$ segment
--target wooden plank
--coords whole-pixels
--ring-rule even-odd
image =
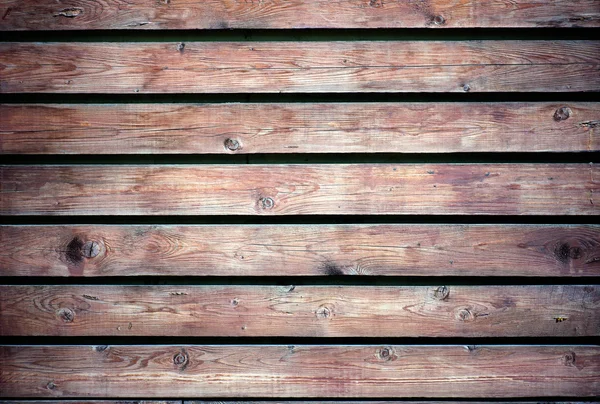
[[[165,154],[284,153],[406,153],[600,151],[600,132],[594,129],[600,122],[600,103],[544,103],[409,103],[208,104],[0,104],[0,153],[23,154],[129,154],[156,153]]]
[[[253,29],[304,28],[439,28],[447,27],[462,28],[515,27],[600,27],[600,3],[596,0],[545,1],[541,0],[519,0],[508,2],[500,0],[477,1],[432,0],[427,2],[395,2],[384,0],[345,0],[324,2],[317,0],[293,0],[284,2],[251,0],[205,0],[200,2],[192,0],[166,1],[139,0],[93,1],[63,1],[59,4],[51,0],[0,0],[0,11],[4,17],[0,21],[0,30],[72,30],[141,29],[145,30],[168,29]]]
[[[221,93],[260,92],[271,93],[294,92],[515,92],[547,91],[560,92],[600,91],[600,41],[387,41],[359,41],[355,42],[263,42],[119,43],[27,43],[0,43],[0,64],[2,68],[1,93]]]
[[[600,191],[600,173],[597,165],[588,164],[318,164],[314,165],[169,165],[140,166],[136,165],[1,166],[0,213],[6,215],[242,215],[354,214],[526,215],[598,215],[600,205],[594,198]]]
[[[531,397],[596,396],[600,390],[600,348],[595,346],[354,346],[287,346],[275,345],[135,346],[120,345],[112,346],[0,346],[1,366],[0,397],[86,397],[103,398],[123,396],[128,397],[218,397],[226,390],[229,397],[341,397],[364,398],[391,397],[481,397]]]
[[[88,226],[0,226],[0,276],[190,276],[328,276],[332,275],[379,276],[600,276],[600,226],[474,225],[276,225],[120,226],[94,225]]]
[[[267,337],[551,337],[600,336],[600,288],[589,286],[558,285],[544,286],[293,286],[0,286],[0,336],[154,336]]]

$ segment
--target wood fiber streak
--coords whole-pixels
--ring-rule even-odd
[[[593,346],[379,346],[283,346],[279,345],[225,346],[119,346],[0,346],[1,368],[0,397],[88,397],[103,398],[123,396],[130,397],[213,397],[222,395],[226,388],[228,397],[347,397],[360,398],[425,396],[433,398],[442,397],[530,397],[595,396],[600,388],[600,348]]]
[[[547,103],[417,103],[211,104],[0,104],[0,153],[15,154],[151,154],[303,153],[410,153],[600,151],[600,131],[594,129],[600,123],[600,103]],[[556,119],[557,111],[569,111],[566,120]]]
[[[600,336],[600,288],[589,286],[442,286],[431,287],[298,286],[280,286],[0,286],[0,336],[132,336],[291,337],[515,337]]]
[[[0,276],[272,276],[327,276],[332,275],[385,276],[600,276],[600,226],[476,225],[284,225],[122,226],[91,226],[0,226]],[[92,257],[85,250],[95,245],[98,253]]]
[[[243,42],[137,43],[27,43],[0,43],[0,93],[201,93],[366,92],[561,92],[600,91],[600,41],[516,41],[453,41],[301,42]]]
[[[437,0],[402,2],[394,2],[387,0],[334,0],[325,2],[318,0],[206,0],[202,1],[186,0],[87,0],[83,1],[67,0],[58,3],[51,0],[0,0],[0,12],[4,16],[0,22],[0,30],[65,30],[84,29],[88,30],[125,29],[155,30],[160,29],[253,29],[304,28],[450,28],[527,27],[600,27],[600,3],[596,0],[557,0],[553,1],[533,0],[465,0]]]
[[[130,165],[30,166],[0,166],[0,214],[9,215],[228,215],[370,214],[505,215],[598,215],[600,211],[596,195],[600,194],[600,175],[597,165],[587,164],[318,164],[314,165],[165,165],[143,166]]]

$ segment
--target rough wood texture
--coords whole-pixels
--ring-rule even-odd
[[[166,226],[98,226],[0,226],[0,276],[137,276],[141,275],[178,276],[318,276],[341,275],[426,276],[600,276],[600,226],[468,225],[244,225]]]
[[[97,0],[81,1],[69,0],[58,3],[51,0],[0,0],[0,11],[4,17],[0,21],[0,30],[145,29],[252,29],[301,28],[349,28],[500,27],[600,27],[600,3],[596,0],[518,0],[514,1],[502,0],[440,0],[397,2],[386,0],[337,0],[324,2],[320,0],[294,0],[290,1],[268,0],[164,0],[159,2],[151,0],[121,0],[109,1]]]
[[[407,153],[578,151],[600,151],[600,131],[594,129],[600,122],[600,103],[569,103],[401,103],[257,104],[99,104],[0,105],[0,153],[23,154],[131,154],[153,153],[170,154],[186,153],[351,153],[384,152]]]
[[[600,91],[600,41],[501,41],[423,42],[395,41],[360,42],[250,42],[242,43],[220,42],[165,43],[27,43],[0,43],[0,92],[5,93],[220,93],[261,92],[270,93],[293,92],[517,92],[545,91],[562,92]]]
[[[600,388],[600,348],[591,346],[303,346],[254,345],[249,346],[0,346],[1,367],[0,396],[9,397],[141,397],[213,397],[222,395],[226,387],[228,397],[352,397],[356,398],[383,397],[484,397],[595,396]]]
[[[531,215],[598,215],[600,204],[593,198],[600,193],[600,173],[597,165],[586,164],[327,164],[311,165],[166,165],[144,166],[111,165],[51,166],[0,166],[0,214],[11,215],[258,215],[345,214]]]
[[[405,287],[329,286],[87,286],[0,286],[0,336],[113,336],[310,337],[523,337],[600,336],[600,288],[589,286],[411,286]]]

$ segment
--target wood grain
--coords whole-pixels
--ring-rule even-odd
[[[86,397],[103,398],[123,396],[130,397],[213,397],[221,395],[226,387],[228,397],[351,397],[355,398],[398,397],[532,397],[595,396],[600,388],[600,348],[592,346],[317,346],[238,345],[201,346],[4,346],[0,347],[1,368],[0,397]]]
[[[600,204],[593,199],[600,191],[600,173],[597,165],[587,164],[317,164],[313,165],[171,165],[138,166],[134,165],[1,166],[0,213],[6,215],[237,215],[359,214],[516,215],[598,215]]]
[[[343,286],[70,286],[0,286],[0,336],[151,336],[270,337],[551,337],[600,336],[600,288],[589,286],[397,286],[391,287]]]
[[[131,43],[27,43],[0,42],[0,93],[204,93],[361,92],[539,92],[543,91],[562,92],[600,91],[600,41],[378,41],[350,42],[249,42]]]
[[[280,225],[122,226],[99,225],[93,226],[0,226],[0,276],[229,276],[328,276],[332,275],[381,276],[600,276],[600,226],[474,225]]]
[[[386,0],[337,0],[325,2],[317,0],[294,0],[288,1],[266,0],[206,0],[202,1],[184,0],[173,1],[131,0],[93,0],[81,1],[69,0],[58,3],[51,0],[0,0],[0,11],[5,16],[0,22],[0,30],[145,29],[239,29],[310,28],[351,28],[496,27],[598,27],[600,19],[600,3],[595,0],[558,0],[554,1],[532,0],[468,0],[464,1],[448,0],[431,0],[420,2],[394,2]]]
[[[296,153],[410,153],[600,151],[600,132],[594,129],[600,122],[600,103],[548,103],[396,103],[234,104],[0,104],[0,153],[21,154],[157,154]]]

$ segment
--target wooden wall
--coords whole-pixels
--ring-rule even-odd
[[[600,27],[600,0],[0,0],[0,181],[0,404],[179,404],[256,403],[393,404],[587,402],[600,399],[600,169],[600,42],[594,38]]]

